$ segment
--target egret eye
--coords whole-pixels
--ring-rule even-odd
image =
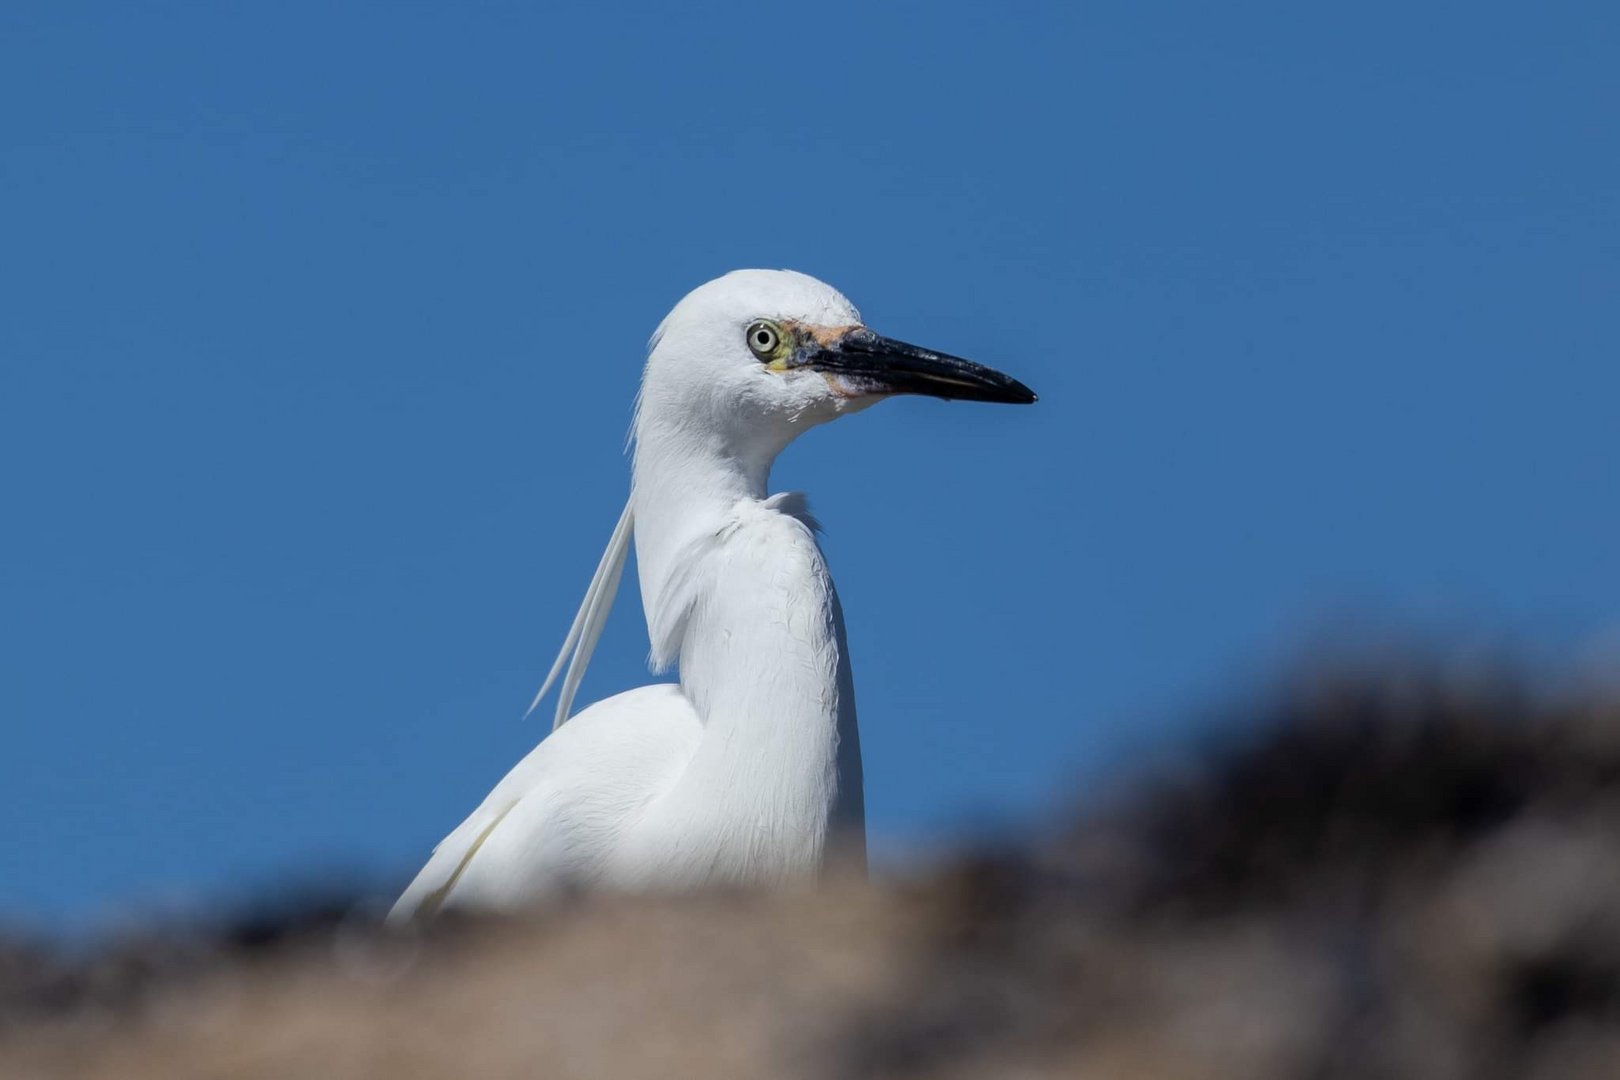
[[[746,340],[752,352],[761,360],[769,360],[773,358],[781,342],[780,331],[772,324],[765,321],[757,321],[749,325],[746,334]]]

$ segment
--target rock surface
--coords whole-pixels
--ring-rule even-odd
[[[1138,783],[1028,848],[970,854],[913,881],[878,886],[837,878],[801,891],[581,900],[518,919],[448,923],[417,939],[390,936],[338,904],[319,904],[219,930],[160,930],[75,958],[20,943],[0,948],[0,1077],[134,1080],[483,1077],[950,1078],[1067,1076],[1236,1080],[1373,1077],[1471,1080],[1620,1078],[1620,706],[1609,700],[1538,701],[1503,683],[1388,676],[1319,680],[1291,695],[1231,742]]]

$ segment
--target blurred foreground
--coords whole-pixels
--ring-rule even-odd
[[[1317,680],[1291,694],[1233,742],[1137,783],[1026,848],[969,855],[917,881],[876,886],[836,879],[805,891],[579,901],[521,919],[449,922],[421,939],[392,938],[338,905],[317,905],[214,930],[161,930],[72,958],[20,943],[0,944],[0,1076],[153,1078],[704,1077],[920,1077],[1411,1078],[1620,1078],[1620,699],[1551,700],[1494,680],[1365,675]]]

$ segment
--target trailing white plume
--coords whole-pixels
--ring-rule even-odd
[[[569,717],[573,702],[609,614],[619,585],[629,550],[633,528],[632,504],[627,502],[600,561],[558,656],[525,715],[530,716],[549,690],[566,663],[567,671],[560,691],[552,730],[561,726]]]

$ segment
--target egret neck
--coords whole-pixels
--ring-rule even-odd
[[[730,431],[688,411],[656,408],[657,393],[645,397],[638,412],[631,506],[640,585],[656,665],[678,665],[680,684],[704,725],[704,736],[677,782],[651,806],[626,857],[659,880],[784,880],[815,871],[827,853],[864,864],[864,806],[854,694],[840,605],[802,498],[791,494],[767,497],[770,466],[801,425],[787,422],[781,430]]]

